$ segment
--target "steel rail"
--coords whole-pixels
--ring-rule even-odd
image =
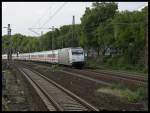
[[[74,99],[78,102],[81,103],[79,104],[85,106],[88,110],[93,111],[91,110],[95,111],[99,111],[99,110],[84,100],[79,97],[68,90],[61,86],[55,82],[46,77],[40,73],[36,71],[31,70],[33,71],[29,70],[31,69],[25,68],[27,69],[34,73],[35,73],[41,77],[46,80],[50,83],[54,85],[54,86],[58,88],[62,91],[66,93],[68,95]],[[54,103],[57,105],[54,105],[58,107],[60,105],[56,104],[58,102],[54,102],[55,100],[51,98],[51,99],[53,102]],[[77,109],[78,111],[78,108],[73,108],[72,106],[72,109]],[[60,108],[62,112],[63,111],[63,107],[62,110],[60,107],[59,110]],[[80,109],[81,111],[82,106]],[[47,93],[45,92],[44,92],[45,94]],[[40,87],[39,84],[38,86]],[[42,91],[42,88],[41,89]]]
[[[99,111],[97,108],[87,102],[76,95],[70,91],[60,85],[52,80],[46,77],[40,73],[36,71],[31,70],[34,72],[38,74],[45,79],[60,89],[69,95],[73,98],[74,98],[79,102],[82,104],[83,104],[89,108],[90,109],[95,111]]]
[[[63,110],[55,101],[52,97],[48,96],[49,94],[41,88],[42,87],[38,85],[40,84],[38,84],[30,77],[26,74],[23,70],[19,69],[22,74],[28,79],[28,82],[29,80],[31,84],[32,82],[32,86],[34,83],[43,94],[41,95],[45,96],[44,99],[46,97],[48,101],[49,99],[50,103],[51,101],[54,107],[55,105],[55,110],[63,111]],[[49,111],[51,111],[51,107],[49,107],[49,102],[47,105],[47,101],[45,104],[47,107]],[[35,88],[35,87],[34,86],[34,88]]]

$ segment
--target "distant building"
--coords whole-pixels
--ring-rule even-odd
[[[104,55],[108,56],[111,55],[112,55],[112,56],[121,54],[121,50],[114,48],[107,48]]]

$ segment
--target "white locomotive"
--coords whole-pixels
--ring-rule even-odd
[[[84,50],[80,47],[74,47],[70,48],[66,48],[54,50],[47,51],[37,52],[29,53],[17,54],[19,55],[15,54],[12,54],[12,58],[13,60],[17,60],[34,61],[47,62],[51,63],[60,64],[72,66],[77,67],[83,67],[85,62],[84,54]],[[7,57],[7,56],[5,53],[3,56],[2,54],[2,59],[6,59]]]

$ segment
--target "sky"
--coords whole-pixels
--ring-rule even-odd
[[[7,27],[8,24],[10,24],[12,30],[11,34],[14,35],[12,34],[18,33],[29,36],[39,36],[33,32],[30,31],[29,28],[39,28],[41,27],[46,29],[34,29],[35,32],[39,33],[40,36],[42,31],[44,33],[45,33],[51,30],[46,28],[50,28],[53,26],[56,28],[60,28],[61,26],[66,25],[72,24],[72,19],[74,15],[75,17],[75,24],[79,24],[81,23],[80,19],[84,13],[86,7],[90,7],[92,6],[92,2],[2,2],[2,36],[3,35],[7,34],[7,29],[3,27]],[[138,10],[142,9],[144,6],[148,6],[148,2],[118,2],[118,7],[119,11],[130,10],[128,11]]]

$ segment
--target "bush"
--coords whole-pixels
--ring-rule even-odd
[[[119,67],[123,67],[126,63],[125,58],[123,57],[118,57],[117,62],[117,66]]]
[[[86,65],[90,67],[95,68],[99,66],[101,66],[102,62],[101,58],[91,59],[93,58],[88,58],[87,63],[86,61]]]
[[[144,73],[148,73],[148,68],[143,68],[142,72]]]
[[[108,59],[112,58],[110,57],[112,56],[104,56],[103,59],[103,63],[106,63]]]
[[[134,72],[143,73],[147,74],[148,73],[148,69],[147,69],[142,65],[137,64],[135,65],[129,64],[127,60],[124,56],[113,56],[115,57],[107,56],[103,56],[105,57],[93,58],[95,59],[89,58],[88,59],[86,65],[92,68],[99,68],[106,69],[104,68],[108,69],[121,70]]]
[[[133,67],[129,65],[125,65],[124,68],[126,70],[132,70],[133,68]]]
[[[112,84],[111,88],[114,89],[125,89],[125,86],[121,84]]]
[[[143,101],[146,97],[146,93],[144,89],[145,88],[139,88],[135,91],[134,92],[128,89],[125,90],[121,93],[123,94],[125,98],[127,98],[129,102],[134,102]]]
[[[51,69],[53,72],[57,70],[60,70],[60,68],[58,64],[53,64],[51,67]]]
[[[110,66],[114,65],[113,64],[113,60],[114,59],[110,58],[106,60],[108,61],[106,63]]]
[[[111,90],[112,89],[116,91],[117,89],[120,93],[121,92],[122,95],[126,98],[128,98],[126,99],[130,102],[136,102],[146,100],[147,96],[146,93],[147,95],[146,89],[145,89],[141,87],[137,89],[134,91],[132,91],[127,88],[126,87],[126,86],[119,84],[112,84]]]

